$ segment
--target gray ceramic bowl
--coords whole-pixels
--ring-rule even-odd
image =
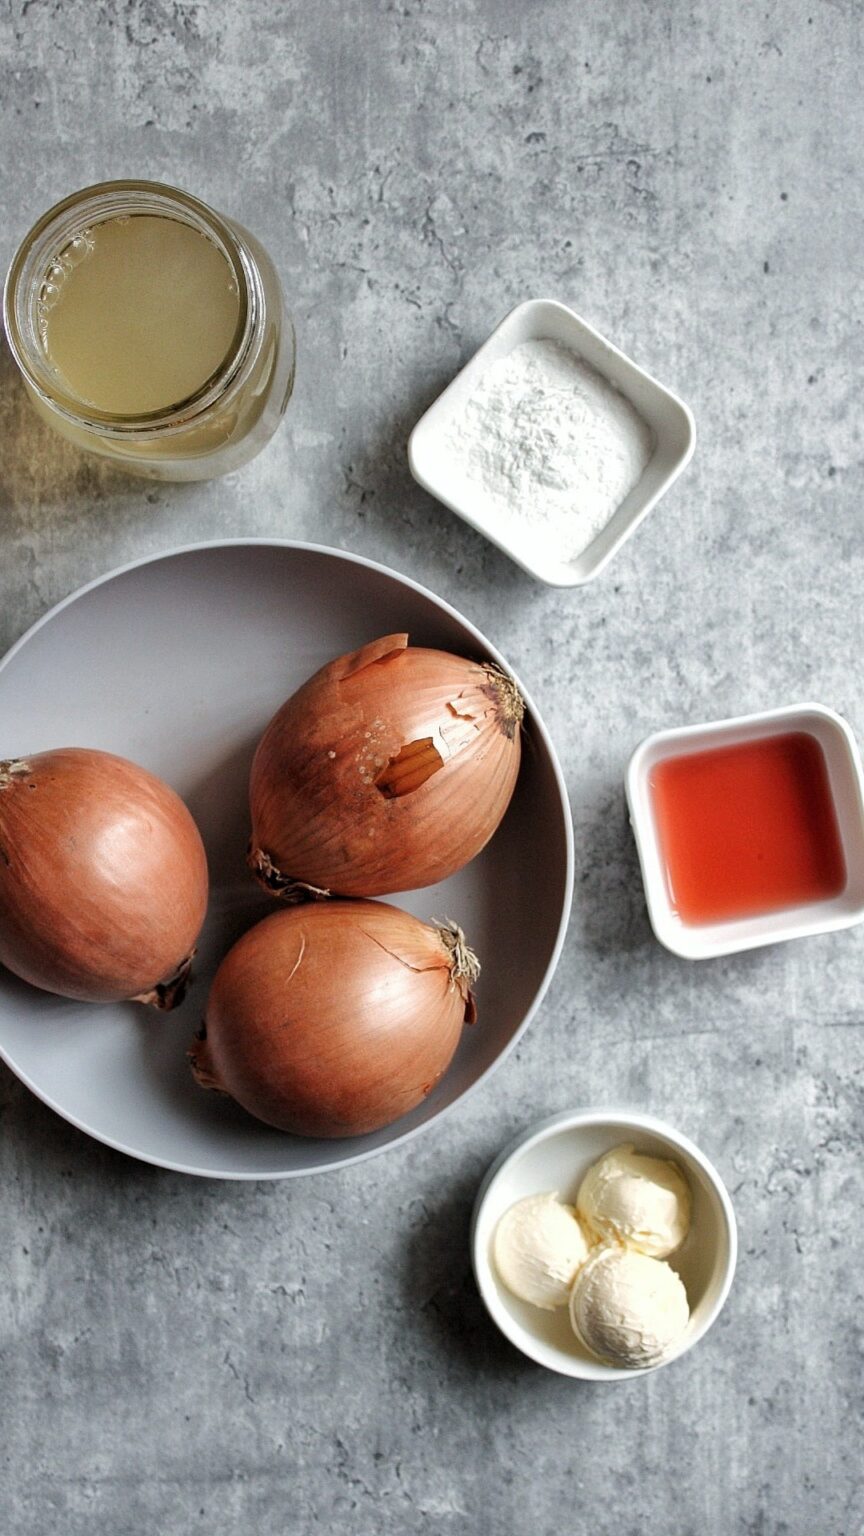
[[[194,982],[184,1007],[167,1016],[133,1005],[87,1006],[38,992],[0,969],[0,1052],[13,1071],[46,1103],[89,1135],[145,1161],[198,1175],[243,1179],[277,1178],[343,1166],[412,1136],[476,1087],[528,1025],[549,983],[563,943],[572,892],[572,832],[565,787],[549,737],[529,702],[523,763],[513,802],[496,836],[481,856],[445,884],[394,898],[422,918],[446,914],[460,921],[483,963],[477,1025],[467,1028],[453,1065],[431,1096],[411,1114],[378,1133],[345,1141],[304,1140],[266,1128],[226,1100],[197,1088],[185,1062],[185,1051],[199,1020],[217,962],[240,933],[273,907],[245,871],[248,771],[256,742],[276,706],[324,662],[381,634],[406,630],[414,643],[505,661],[464,618],[425,589],[375,563],[336,551],[284,541],[234,541],[185,549],[117,571],[68,598],[29,631],[0,664],[0,760],[61,746],[89,746],[125,755],[162,776],[185,798],[203,831],[214,886]]]

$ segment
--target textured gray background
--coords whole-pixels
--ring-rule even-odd
[[[0,386],[0,641],[5,646],[60,596],[120,561],[196,538],[248,533],[305,536],[378,557],[430,585],[488,631],[533,689],[563,755],[578,836],[577,898],[566,954],[541,1015],[520,1049],[463,1109],[408,1148],[340,1175],[289,1186],[221,1187],[157,1172],[101,1149],[51,1115],[5,1072],[0,1077],[3,1278],[0,1299],[4,1533],[74,1536],[428,1532],[856,1536],[864,1529],[858,1462],[862,1372],[862,930],[693,967],[666,955],[650,936],[622,803],[621,774],[631,748],[650,728],[812,697],[838,707],[864,735],[861,500],[862,9],[851,0],[583,5],[571,0],[346,0],[341,4],[6,1],[2,14],[3,263],[34,217],[66,191],[105,176],[142,175],[181,183],[258,231],[279,261],[300,334],[298,391],[282,431],[258,461],[214,486],[154,489],[78,457],[32,418],[6,356]],[[523,1362],[487,1323],[469,1275],[466,1239],[472,1193],[499,1145],[532,1119],[566,1106],[632,1104],[670,1118],[715,1158],[732,1191],[742,1229],[739,1275],[723,1317],[704,1344],[673,1368],[621,1389],[579,1387]],[[692,403],[700,435],[693,467],[595,586],[569,594],[540,589],[411,483],[403,451],[409,426],[510,305],[536,293],[568,301]]]

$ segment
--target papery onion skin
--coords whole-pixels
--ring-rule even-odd
[[[104,1002],[132,999],[168,1009],[181,1001],[195,945],[206,914],[208,894],[207,857],[195,822],[181,799],[165,782],[124,758],[90,749],[66,748],[0,764],[0,963],[28,982],[44,990],[83,1001]]]
[[[223,959],[210,991],[203,1033],[188,1054],[200,1086],[226,1091],[255,1117],[286,1132],[313,1137],[336,1138],[370,1133],[392,1122],[420,1103],[447,1069],[458,1044],[464,1023],[477,1017],[471,985],[480,968],[454,923],[432,927],[386,903],[348,900],[278,910],[247,932]]]
[[[250,778],[252,833],[249,862],[264,887],[291,900],[317,895],[373,896],[426,886],[447,878],[477,855],[497,829],[511,799],[520,766],[523,703],[513,682],[491,663],[473,662],[445,652],[409,646],[407,634],[386,636],[325,666],[287,700],[271,721],[256,750]]]

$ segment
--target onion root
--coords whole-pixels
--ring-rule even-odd
[[[288,906],[310,901],[327,900],[332,893],[328,890],[293,878],[283,873],[263,850],[250,846],[247,858],[247,863],[261,887],[268,892],[277,896]]]
[[[484,691],[496,704],[500,724],[504,734],[510,741],[514,738],[524,718],[525,708],[524,702],[512,678],[493,662],[483,664],[489,680],[489,685]]]
[[[214,1068],[210,1058],[207,1037],[206,1024],[203,1024],[195,1038],[195,1042],[188,1050],[186,1054],[192,1073],[198,1085],[205,1090],[216,1092],[230,1098],[228,1091],[223,1085]]]
[[[30,764],[24,760],[19,759],[15,760],[8,760],[0,762],[0,791],[10,787],[16,777],[25,777],[31,770]]]
[[[170,1011],[177,1007],[184,1001],[190,980],[193,960],[197,951],[196,946],[181,963],[172,977],[164,982],[157,983],[155,987],[132,998],[131,1001],[138,1002],[165,1011]]]
[[[468,945],[463,931],[459,925],[450,919],[446,919],[434,921],[434,925],[451,957],[451,976],[454,982],[465,982],[469,988],[475,984],[479,976],[481,968],[480,963],[475,953]]]

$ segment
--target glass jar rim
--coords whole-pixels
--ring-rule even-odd
[[[144,180],[112,180],[85,187],[54,204],[33,225],[16,250],[9,267],[3,295],[3,316],[8,343],[23,377],[44,403],[80,428],[113,436],[153,436],[181,431],[243,382],[261,327],[264,297],[254,256],[234,229],[204,202],[169,184]],[[104,411],[86,403],[65,388],[48,365],[35,322],[36,297],[52,259],[85,224],[103,223],[112,218],[144,213],[176,218],[205,234],[218,247],[230,266],[240,299],[240,310],[234,334],[222,362],[194,393],[165,409],[134,415]]]

